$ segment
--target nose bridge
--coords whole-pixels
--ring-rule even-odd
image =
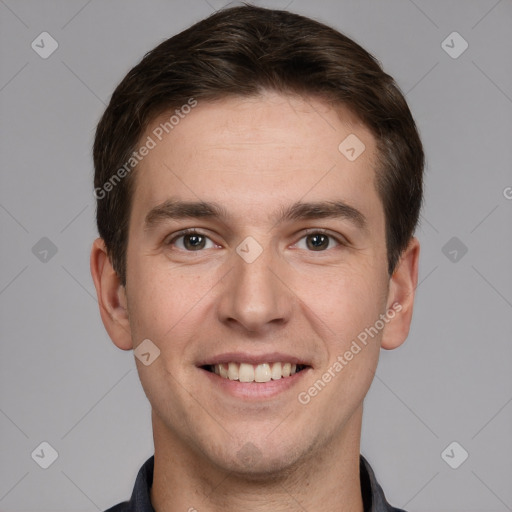
[[[255,239],[248,237],[237,247],[236,254],[233,254],[233,270],[224,290],[224,294],[219,311],[223,321],[233,321],[244,326],[247,330],[254,331],[260,330],[269,324],[283,323],[288,320],[292,302],[289,292],[278,277],[281,265],[279,256],[270,245],[260,245]]]

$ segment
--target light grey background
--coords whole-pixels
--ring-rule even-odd
[[[139,382],[132,353],[117,350],[102,328],[89,268],[89,249],[95,236],[91,149],[95,126],[116,84],[148,49],[226,4],[227,0],[156,1],[93,1],[0,0],[0,140],[2,173],[0,199],[1,252],[0,283],[1,330],[0,387],[0,511],[97,511],[129,498],[139,466],[153,453],[149,405]],[[408,342],[396,351],[383,352],[376,379],[366,401],[362,451],[372,464],[391,504],[413,511],[512,511],[512,222],[512,4],[511,0],[451,1],[434,0],[338,1],[275,0],[262,5],[286,8],[328,22],[355,39],[375,55],[403,89],[418,123],[427,153],[426,201],[418,236],[422,244],[419,288],[412,330]],[[30,46],[43,30],[49,32],[60,46],[48,59],[42,59]],[[60,454],[48,469],[41,469],[30,454],[45,440]],[[458,469],[451,469],[440,454],[454,440],[470,454]],[[470,46],[454,60],[441,45],[456,30]],[[32,247],[45,236],[57,247],[56,255],[45,255]],[[461,259],[461,245],[442,249],[454,235],[469,249]],[[448,39],[446,44],[460,50],[461,39]]]

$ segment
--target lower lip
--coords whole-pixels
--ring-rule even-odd
[[[306,368],[288,377],[283,377],[277,380],[271,380],[267,382],[261,383],[254,382],[246,383],[235,380],[226,379],[216,374],[203,369],[204,368],[198,368],[203,372],[213,385],[220,388],[224,392],[234,397],[239,398],[252,400],[265,399],[270,399],[290,389],[301,381],[310,368]]]

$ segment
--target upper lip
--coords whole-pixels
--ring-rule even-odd
[[[231,352],[229,353],[225,353],[203,359],[196,365],[200,367],[209,365],[226,364],[232,362],[251,364],[258,365],[258,364],[279,362],[286,363],[290,363],[300,365],[310,365],[305,359],[287,354],[277,352],[261,354],[252,354],[245,352]]]

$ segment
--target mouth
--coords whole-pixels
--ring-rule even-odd
[[[255,364],[232,361],[232,362],[202,365],[201,368],[226,380],[248,383],[261,384],[288,378],[311,367],[307,365],[288,362],[272,362]]]

